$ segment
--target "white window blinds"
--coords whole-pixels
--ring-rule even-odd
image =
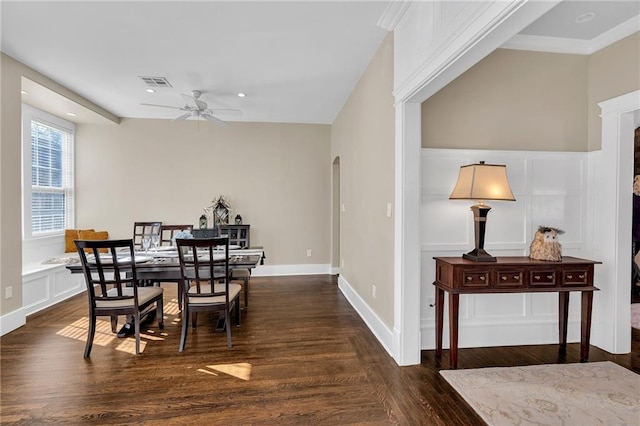
[[[73,227],[74,219],[73,141],[74,133],[74,128],[73,124],[33,109],[28,109],[29,114],[24,114],[23,118],[28,121],[23,128],[29,131],[30,159],[25,158],[25,164],[30,163],[29,167],[25,167],[25,172],[30,169],[30,176],[25,176],[25,183],[31,181],[30,194],[24,194],[25,206],[25,221],[25,228],[30,224],[29,229],[25,229],[25,236],[36,236],[53,233],[58,233]],[[25,157],[29,151],[25,148]],[[23,187],[28,190],[27,184]]]

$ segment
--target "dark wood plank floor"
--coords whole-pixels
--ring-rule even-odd
[[[1,389],[0,420],[3,425],[22,424],[194,424],[389,425],[482,425],[482,421],[439,375],[439,369],[448,367],[447,351],[441,361],[436,359],[433,351],[423,351],[421,366],[398,367],[373,336],[339,291],[334,277],[326,276],[253,278],[250,306],[243,314],[243,324],[233,329],[233,349],[227,349],[225,335],[213,331],[214,318],[200,314],[198,328],[189,335],[185,352],[179,354],[180,317],[175,300],[175,284],[165,284],[165,330],[159,330],[154,319],[145,325],[144,348],[140,356],[133,355],[132,339],[118,339],[108,332],[98,334],[90,360],[82,358],[86,328],[86,296],[80,295],[28,318],[27,325],[1,338]],[[560,354],[556,345],[461,349],[459,368],[579,362],[579,344],[570,344],[566,354]],[[632,355],[613,356],[592,346],[591,361],[610,360],[640,373],[639,336],[635,333]]]

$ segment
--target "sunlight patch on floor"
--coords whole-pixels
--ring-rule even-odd
[[[180,315],[180,311],[179,306],[177,299],[171,299],[170,301],[166,302],[165,303],[163,308],[164,310],[164,314],[167,315]]]
[[[58,331],[56,334],[61,336],[70,338],[84,342],[86,342],[89,325],[89,319],[85,317],[78,320]],[[111,326],[110,321],[100,320],[96,320],[96,329],[93,344],[101,346],[106,346],[112,342],[112,341],[118,337],[111,331]]]
[[[247,363],[233,363],[235,364],[230,364],[208,365],[207,368],[235,377],[242,380],[249,381],[251,373],[251,364]]]
[[[197,369],[196,371],[204,373],[215,376],[218,376],[218,374],[214,372],[204,369]]]
[[[116,350],[122,351],[128,353],[135,354],[135,337],[134,335],[119,339],[116,334],[111,331],[111,325],[110,321],[96,319],[96,329],[93,344],[104,347],[110,345],[116,340],[120,340],[122,342],[116,346]],[[84,342],[86,343],[87,339],[89,324],[89,319],[85,317],[77,320],[59,331],[55,334],[65,337]],[[140,336],[140,352],[142,353],[147,344],[145,340],[152,341],[162,341],[168,333],[160,332],[156,335],[155,330],[146,330],[145,332],[141,331]]]
[[[129,337],[122,339],[122,342],[116,348],[116,350],[128,353],[135,355],[136,354],[135,347],[135,337]],[[145,347],[146,349],[147,342],[142,339],[143,335],[141,333],[140,349],[140,353],[144,352]]]

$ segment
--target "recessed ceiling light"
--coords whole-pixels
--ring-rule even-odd
[[[28,92],[24,90],[21,90],[21,94],[24,95],[28,94]]]
[[[155,90],[151,88],[147,88],[146,91],[146,92],[151,93],[155,93]]]
[[[78,116],[79,115],[73,112],[67,112],[66,115],[74,117]]]
[[[246,97],[246,94],[241,92],[236,95],[239,97]]]
[[[587,12],[580,15],[576,18],[575,19],[575,23],[580,24],[590,21],[595,18],[596,14],[593,12]]]

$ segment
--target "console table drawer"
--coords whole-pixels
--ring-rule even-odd
[[[499,288],[519,288],[524,286],[524,277],[522,271],[514,270],[499,270],[497,273],[497,280],[495,286]]]
[[[567,286],[583,286],[589,284],[589,274],[587,269],[577,269],[571,270],[562,270],[562,285]]]
[[[489,288],[489,282],[490,270],[480,271],[476,272],[468,271],[462,271],[462,279],[461,283],[463,288]]]
[[[555,270],[534,270],[530,272],[530,281],[531,287],[554,287],[557,283]]]

